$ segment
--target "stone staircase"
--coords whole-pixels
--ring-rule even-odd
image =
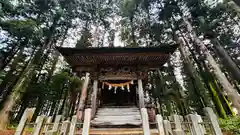
[[[91,125],[92,127],[111,128],[129,127],[136,128],[140,128],[142,124],[141,116],[140,111],[137,107],[133,106],[105,106],[107,107],[98,108],[95,118],[91,121]]]

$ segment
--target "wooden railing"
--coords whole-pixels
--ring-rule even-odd
[[[63,120],[61,115],[56,116],[55,120],[56,121],[52,122],[52,116],[48,117],[43,115],[42,116],[38,116],[34,123],[30,123],[31,117],[34,112],[35,108],[27,108],[24,113],[18,126],[16,130],[15,135],[22,135],[27,132],[33,135],[43,135],[41,134],[49,135],[53,135],[57,134],[64,135],[77,135],[75,134],[89,135],[90,127],[91,113],[91,109],[85,109],[84,123],[77,123],[77,116],[73,116],[71,120]],[[215,114],[212,109],[207,107],[208,108],[204,108],[205,112],[205,116],[195,115],[197,114],[190,114],[185,116],[175,115],[167,117],[163,117],[160,115],[156,115],[156,121],[149,124],[151,124],[155,124],[159,134],[160,135],[203,135],[207,134],[212,135],[222,135],[221,129],[220,129],[217,118]],[[144,134],[150,134],[151,129],[147,130],[150,126],[144,124],[149,123],[146,109],[142,108],[141,110],[143,122],[143,131]]]
[[[190,114],[185,116],[175,115],[168,117],[163,118],[161,115],[157,115],[156,118],[156,123],[159,135],[205,135],[222,135],[221,129],[219,126],[217,118],[215,114],[211,108],[205,107],[207,108],[204,108],[206,116],[202,116],[195,114]]]

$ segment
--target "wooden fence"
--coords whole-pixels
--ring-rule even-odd
[[[156,123],[151,123],[151,125],[157,125],[157,127],[159,135],[222,135],[221,129],[219,126],[218,122],[217,117],[213,111],[212,109],[207,107],[208,108],[204,108],[205,114],[205,116],[201,116],[196,114],[190,114],[186,116],[175,115],[168,117],[164,117],[164,119],[161,115],[157,115],[156,118]]]
[[[222,135],[222,133],[218,123],[217,117],[211,108],[206,107],[208,108],[204,108],[205,116],[201,116],[196,114],[190,114],[186,116],[175,115],[167,117],[163,117],[160,115],[156,115],[156,121],[149,124],[150,130],[157,130],[159,135]],[[90,130],[91,109],[86,109],[85,112],[84,123],[77,122],[77,117],[75,116],[72,117],[71,120],[63,120],[61,115],[57,115],[52,123],[52,117],[47,117],[43,115],[42,116],[38,116],[34,123],[30,122],[32,116],[35,110],[34,108],[27,108],[24,113],[16,130],[15,135],[22,135],[27,133],[29,135],[74,135],[79,134],[88,135]],[[146,129],[145,131],[144,128],[142,134],[146,135],[147,134],[149,135],[151,133],[146,133]]]

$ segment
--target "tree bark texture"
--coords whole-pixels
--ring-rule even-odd
[[[193,29],[193,28],[189,21],[185,18],[184,19],[184,23],[186,24],[188,31],[192,34],[194,42],[198,45],[203,54],[205,58],[209,63],[209,64],[213,70],[213,72],[222,86],[224,91],[228,94],[227,95],[232,102],[234,107],[236,107],[238,111],[238,112],[240,116],[240,97],[238,93],[227,79],[225,75],[224,75],[216,62],[204,44],[198,37]]]
[[[236,64],[231,58],[225,50],[222,45],[220,45],[219,41],[216,39],[212,39],[212,43],[213,43],[217,53],[219,56],[222,63],[228,70],[229,71],[230,71],[232,77],[240,83],[240,71],[237,65]]]

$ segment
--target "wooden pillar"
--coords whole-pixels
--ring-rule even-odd
[[[163,117],[160,115],[156,115],[157,128],[158,128],[159,135],[165,135],[163,121]]]
[[[207,132],[204,125],[200,124],[200,127],[201,131],[204,135],[208,133]],[[203,121],[202,117],[200,115],[196,114],[196,115],[198,122],[198,123],[202,123]]]
[[[183,130],[182,131],[181,119],[179,115],[174,115],[171,117],[174,123],[175,127],[175,129],[173,131],[173,135],[184,135],[185,134]]]
[[[57,115],[54,122],[52,130],[46,132],[45,134],[48,135],[52,135],[57,134],[60,122],[62,118],[62,115]]]
[[[98,80],[94,80],[93,85],[92,102],[91,100],[91,102],[92,106],[91,104],[92,112],[91,117],[92,119],[95,115],[97,107],[97,99],[98,85]]]
[[[35,123],[39,123],[37,122],[39,121],[41,116],[37,116],[36,121],[35,119]]]
[[[148,120],[148,118],[147,109],[145,108],[141,108],[141,110],[142,122],[144,135],[150,135],[149,118]]]
[[[91,109],[89,108],[87,109],[85,109],[84,120],[82,132],[82,135],[89,135],[90,126],[91,116]]]
[[[63,121],[60,131],[60,135],[67,135],[68,134],[69,126],[70,121],[68,120],[64,121]]]
[[[204,133],[202,133],[202,131],[199,122],[198,124],[198,119],[196,115],[192,114],[188,114],[190,115],[187,115],[188,121],[191,122],[191,127],[190,125],[191,128],[190,129],[192,134],[195,135],[204,135]]]
[[[52,122],[52,118],[54,117],[50,116],[49,116],[46,121],[46,125],[44,127],[44,131],[42,132],[46,133],[48,130],[50,126],[51,125],[47,125],[50,124]]]
[[[165,134],[168,135],[173,135],[172,129],[170,121],[166,120],[163,120],[165,130]]]
[[[59,125],[59,124],[62,118],[62,115],[57,115],[55,119],[54,124],[52,130],[56,130],[57,132]]]
[[[77,116],[75,115],[73,116],[72,117],[72,118],[70,126],[69,135],[75,135],[75,127],[77,123]]]
[[[28,108],[26,109],[25,109],[24,113],[21,118],[20,122],[17,127],[16,131],[14,135],[21,135],[25,127],[25,123],[26,125],[27,121],[30,121],[34,113],[35,109],[36,108]]]
[[[144,99],[144,94],[142,80],[140,79],[138,79],[138,88],[139,102],[139,107],[141,108],[145,108]]]
[[[80,98],[79,105],[78,106],[77,117],[78,121],[81,121],[82,119],[84,107],[87,95],[87,90],[89,82],[89,75],[91,74],[87,73],[86,74],[84,84],[83,84],[81,93]]]
[[[204,109],[205,115],[207,116],[210,121],[211,122],[214,134],[215,135],[223,135],[217,119],[217,117],[212,108],[208,107],[207,107],[205,108]]]
[[[147,109],[145,108],[144,99],[144,94],[142,80],[140,79],[138,79],[138,87],[139,103],[139,107],[141,111],[142,123],[143,127],[144,135],[150,135],[149,121],[148,116]]]
[[[33,135],[41,135],[43,124],[45,120],[46,116],[42,115],[44,116],[39,116],[37,121],[36,119],[37,122],[35,123],[37,124],[34,130]]]

